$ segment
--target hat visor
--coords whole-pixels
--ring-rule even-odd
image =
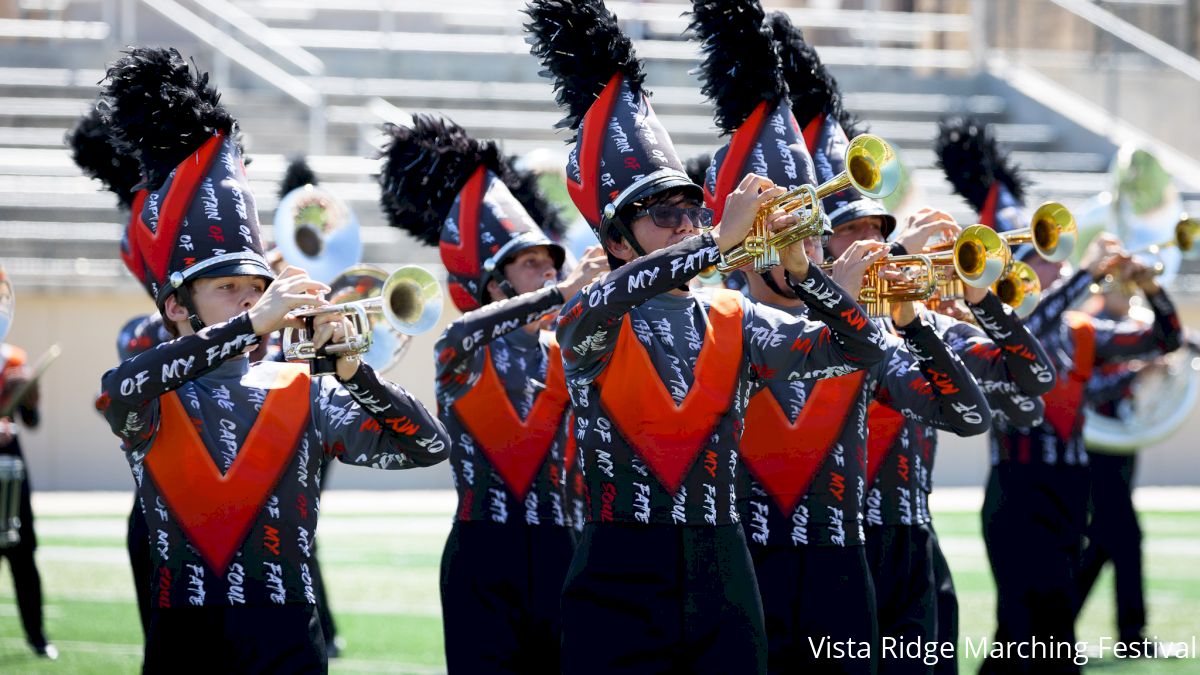
[[[894,216],[888,212],[882,204],[874,200],[863,198],[845,205],[830,216],[831,226],[835,229],[852,221],[867,217],[879,217],[881,221],[881,230],[883,238],[887,239],[895,229],[897,222]]]
[[[670,169],[662,169],[646,177],[635,187],[624,192],[613,202],[614,212],[619,214],[631,205],[665,192],[672,190],[679,190],[682,194],[703,204],[704,197],[703,188],[695,183],[684,173]],[[601,240],[604,241],[611,223],[610,219],[604,218],[601,225]]]
[[[218,265],[206,269],[190,277],[190,279],[210,278],[236,276],[251,276],[264,278],[269,282],[276,280],[275,274],[265,262],[246,260],[233,260],[226,264]]]

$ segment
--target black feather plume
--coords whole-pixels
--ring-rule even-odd
[[[711,163],[711,157],[707,152],[690,158],[685,163],[685,171],[690,179],[698,185],[704,186],[708,169]]]
[[[800,28],[796,27],[785,13],[777,11],[768,15],[768,23],[779,48],[779,54],[792,103],[793,113],[802,127],[821,114],[827,112],[836,117],[849,139],[867,131],[865,127],[857,117],[845,109],[842,96],[836,80],[821,61],[814,48],[806,40]]]
[[[532,20],[524,26],[530,34],[531,53],[539,59],[545,68],[540,75],[554,78],[557,103],[568,112],[556,126],[577,129],[586,113],[614,74],[623,72],[632,91],[641,92],[644,79],[642,63],[636,56],[630,39],[621,32],[615,15],[605,7],[601,0],[532,0],[524,11]]]
[[[297,156],[291,160],[281,181],[278,194],[281,199],[294,190],[305,185],[318,185],[318,177],[308,164],[304,156]]]
[[[1027,182],[1009,156],[1007,151],[999,146],[990,128],[975,117],[954,117],[940,121],[935,147],[938,158],[938,166],[942,168],[958,194],[962,196],[978,211],[982,209],[993,181],[1000,180],[1018,201],[1023,201]]]
[[[408,231],[426,244],[437,245],[443,223],[457,195],[478,166],[485,165],[499,176],[505,174],[498,146],[492,141],[474,139],[462,128],[448,119],[420,113],[414,114],[412,127],[387,124],[383,129],[389,140],[382,154],[384,161],[379,178],[381,189],[381,205],[390,225]]]
[[[782,75],[780,59],[771,29],[764,25],[764,12],[758,0],[694,0],[690,28],[701,42],[701,50],[704,56],[700,72],[702,91],[715,105],[715,121],[724,134],[733,133],[762,101],[777,102],[787,97],[787,86]]]
[[[217,132],[234,133],[235,120],[220,103],[220,95],[208,82],[208,75],[192,68],[174,48],[134,47],[108,69],[99,105],[104,122],[112,128],[112,142],[119,153],[134,157],[138,161],[149,188],[157,189],[173,169]]]
[[[505,185],[522,206],[534,222],[553,239],[561,238],[567,230],[567,224],[562,220],[560,208],[547,199],[539,184],[539,176],[535,171],[516,168],[516,157],[510,156],[505,159],[505,171],[502,178]]]
[[[67,134],[65,141],[70,148],[73,160],[85,174],[104,183],[105,187],[116,195],[121,209],[131,209],[134,196],[134,188],[141,180],[139,165],[132,157],[118,153],[109,141],[109,129],[102,121],[98,110],[94,106],[81,117]]]

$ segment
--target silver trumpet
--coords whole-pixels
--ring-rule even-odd
[[[387,324],[387,329],[408,338],[431,330],[439,321],[443,306],[442,292],[436,278],[420,266],[403,266],[386,277],[378,291],[373,294],[370,282],[350,291],[368,297],[324,306],[302,309],[292,313],[290,317],[304,320],[305,328],[285,327],[282,336],[283,353],[287,360],[310,360],[312,376],[335,374],[337,358],[349,354],[358,355],[372,363],[372,349],[376,344],[377,327],[381,320]],[[313,320],[317,317],[331,314],[343,315],[353,323],[356,334],[339,343],[327,343],[318,349],[313,342]],[[389,365],[396,360],[403,347],[393,342],[385,364]],[[342,275],[347,276],[354,268]]]

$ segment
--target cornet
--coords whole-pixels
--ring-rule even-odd
[[[931,297],[937,286],[935,264],[927,256],[921,255],[884,257],[867,268],[858,298],[859,303],[871,318],[890,317],[891,303],[900,302],[923,301]],[[888,278],[883,273],[886,267],[898,272],[898,278]],[[833,262],[820,264],[821,269],[828,273],[832,271]]]
[[[1195,240],[1200,234],[1200,220],[1191,217],[1186,213],[1182,213],[1174,228],[1174,237],[1170,240],[1146,246],[1129,253],[1133,255],[1145,253],[1157,255],[1161,249],[1174,246],[1184,253],[1191,252],[1195,244]]]
[[[796,242],[822,233],[821,199],[851,186],[865,197],[877,199],[890,195],[897,187],[901,178],[901,170],[894,151],[886,141],[874,135],[862,134],[853,139],[846,150],[846,170],[818,186],[801,185],[770,201],[760,209],[748,235],[742,243],[723,255],[716,268],[723,273],[729,273],[751,263],[755,272],[762,272],[780,264],[779,251]],[[766,222],[768,216],[779,210],[791,213],[802,209],[806,212],[800,222],[773,233],[768,232]]]
[[[992,286],[992,292],[1004,303],[1013,308],[1014,313],[1022,319],[1028,316],[1038,304],[1041,298],[1041,285],[1036,273],[1029,265],[1021,261],[1014,261],[1004,275]]]
[[[985,225],[973,225],[964,229],[954,241],[932,247],[927,253],[885,258],[881,262],[901,260],[923,256],[933,262],[939,286],[953,287],[956,282],[978,288],[986,288],[997,282],[1003,275],[1011,260],[1011,249],[999,234]]]
[[[1050,262],[1060,262],[1067,259],[1073,251],[1077,236],[1077,226],[1074,217],[1066,207],[1056,202],[1047,202],[1039,207],[1033,214],[1030,227],[1001,233],[1000,237],[1012,248],[1031,242],[1040,256]]]
[[[336,372],[336,359],[347,354],[365,355],[369,352],[373,344],[371,315],[381,315],[395,332],[410,336],[418,335],[432,329],[439,320],[443,305],[442,294],[436,278],[419,266],[403,266],[387,277],[379,296],[350,302],[300,310],[292,313],[290,317],[304,320],[305,329],[285,328],[282,337],[284,356],[289,360],[310,360],[312,376],[332,374]],[[312,341],[314,318],[331,314],[343,315],[354,323],[357,334],[340,343],[327,343],[318,349]]]

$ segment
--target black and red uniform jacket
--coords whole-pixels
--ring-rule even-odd
[[[543,330],[534,335],[524,330],[561,306],[563,299],[557,288],[548,288],[494,303],[469,312],[449,325],[436,344],[438,414],[451,438],[450,461],[458,498],[456,520],[569,526],[574,518],[583,518],[583,497],[568,489],[568,475],[574,467],[573,445],[568,439],[569,402],[561,358],[552,333]]]
[[[1154,321],[1150,327],[1132,322],[1115,322],[1068,310],[1088,292],[1093,280],[1086,270],[1081,270],[1049,290],[1025,323],[1041,341],[1057,370],[1057,382],[1054,389],[1044,396],[1045,418],[1041,423],[1027,427],[1018,427],[1002,421],[996,424],[991,435],[991,459],[993,464],[1010,462],[1056,466],[1084,466],[1087,462],[1082,435],[1086,386],[1096,367],[1113,362],[1150,358],[1176,350],[1182,343],[1182,330],[1174,307],[1164,290],[1147,297],[1154,314]]]
[[[365,363],[344,384],[331,377],[309,379],[307,366],[266,361],[251,365],[243,353],[260,342],[245,312],[230,320],[164,343],[124,361],[102,377],[100,408],[127,455],[150,533],[154,569],[152,595],[155,607],[315,604],[311,567],[312,549],[320,506],[319,486],[325,464],[335,458],[347,463],[386,469],[402,469],[435,464],[447,458],[449,440],[441,423],[401,387],[380,380]]]
[[[739,507],[751,544],[763,546],[860,546],[865,543],[864,528],[867,505],[868,409],[886,405],[900,420],[913,419],[964,435],[985,433],[990,415],[985,397],[962,363],[942,342],[929,324],[918,318],[896,335],[880,325],[886,340],[885,359],[867,369],[826,380],[772,380],[750,399],[740,446],[744,480]],[[804,315],[807,308],[786,308],[791,314]]]
[[[569,300],[559,315],[558,332],[575,421],[574,428],[589,495],[588,521],[595,523],[660,524],[715,526],[740,522],[737,506],[738,443],[749,397],[770,380],[797,381],[840,376],[877,364],[884,355],[882,335],[857,304],[812,264],[806,279],[789,281],[791,288],[810,306],[808,317],[794,317],[723,289],[710,294],[668,294],[719,260],[720,253],[711,235],[703,233],[621,266]]]

